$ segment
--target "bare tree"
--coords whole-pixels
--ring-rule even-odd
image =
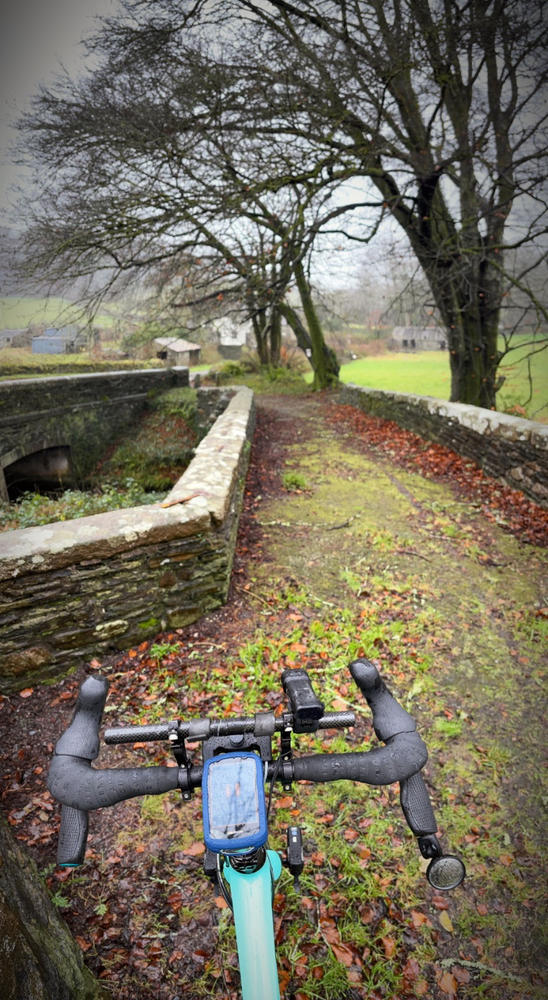
[[[546,324],[546,305],[536,297],[528,274],[517,280],[507,263],[512,250],[544,240],[546,233],[546,6],[542,0],[345,0],[228,0],[222,4],[206,1],[182,6],[190,19],[203,24],[237,18],[255,53],[246,70],[245,108],[240,127],[263,116],[262,139],[307,149],[316,174],[344,164],[346,174],[363,178],[376,193],[379,216],[390,216],[400,226],[428,281],[434,305],[448,331],[453,399],[493,408],[498,387],[497,368],[503,354],[498,343],[501,311],[508,288],[517,286]]]
[[[306,270],[320,241],[370,242],[387,218],[401,229],[427,280],[434,308],[448,331],[452,399],[493,408],[500,382],[496,371],[506,348],[500,347],[501,312],[511,290],[534,308],[539,323],[548,317],[528,269],[519,275],[508,266],[512,253],[532,244],[541,249],[546,232],[546,117],[541,103],[547,78],[545,6],[538,0],[363,0],[126,0],[126,17],[110,20],[91,43],[101,66],[84,83],[41,94],[23,126],[45,169],[55,173],[47,209],[39,211],[32,235],[41,266],[93,273],[103,263],[119,279],[183,254],[208,255],[232,268],[230,289],[274,327],[281,312],[307,340],[319,386],[328,384],[339,368],[326,351]],[[302,315],[296,315],[284,294],[293,282],[301,295]],[[363,188],[359,198],[345,197],[350,178]]]
[[[66,78],[57,89],[41,92],[20,127],[43,176],[52,176],[29,213],[32,219],[26,236],[25,257],[39,273],[47,273],[53,281],[89,277],[95,302],[125,282],[164,274],[164,290],[171,288],[170,308],[196,306],[216,301],[243,310],[252,321],[261,362],[275,365],[279,359],[281,308],[311,361],[317,387],[324,387],[337,378],[339,362],[325,343],[311,297],[306,265],[317,231],[340,210],[328,207],[330,192],[293,177],[290,184],[277,152],[248,136],[244,144],[233,123],[241,98],[238,67],[220,62],[196,39],[181,47],[172,31],[158,30],[155,20],[144,25],[123,23],[117,36],[110,25],[92,40],[95,53],[104,57],[98,69],[80,83]],[[283,301],[292,284],[297,287],[302,303],[301,317]],[[275,178],[282,169],[284,182],[265,184],[257,178]],[[187,279],[181,283],[173,280],[183,269]]]

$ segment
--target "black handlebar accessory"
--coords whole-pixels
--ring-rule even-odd
[[[287,866],[294,879],[296,889],[299,889],[299,877],[303,870],[304,866],[304,856],[303,849],[302,832],[300,827],[293,826],[288,828],[287,833]]]
[[[431,861],[426,872],[428,880],[432,887],[438,890],[445,891],[450,891],[458,887],[464,880],[466,876],[466,870],[464,864],[460,858],[454,855],[445,855],[441,854]]]
[[[324,705],[317,697],[313,689],[308,673],[302,668],[284,670],[282,674],[282,684],[291,706],[293,717],[293,730],[297,733],[313,732],[317,730],[319,721],[324,713]]]

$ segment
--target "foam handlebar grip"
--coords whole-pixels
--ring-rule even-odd
[[[80,688],[76,705],[71,723],[58,741],[55,748],[55,755],[68,755],[93,761],[99,754],[99,729],[108,689],[108,682],[104,678],[96,676],[88,676]]]
[[[437,826],[428,791],[421,773],[417,773],[400,783],[400,799],[402,808],[409,827],[416,836],[436,833]]]
[[[57,860],[58,865],[62,866],[71,867],[79,865],[83,862],[86,848],[88,829],[88,813],[64,804],[61,811],[61,823],[58,841]]]
[[[366,699],[372,711],[375,733],[380,740],[386,741],[401,733],[413,732],[416,728],[416,723],[412,717],[393,697],[380,676],[376,667],[368,660],[362,658],[354,661],[350,664],[349,669],[355,682]]]
[[[403,781],[420,770],[427,760],[427,751],[424,743],[416,732],[398,734],[386,746],[378,747],[366,752],[314,755],[295,758],[291,762],[293,780],[307,780],[315,782],[324,782],[342,779],[364,782],[373,785],[384,785]]]
[[[47,782],[49,790],[56,800],[75,809],[87,811],[109,806],[129,798],[147,794],[159,794],[176,789],[179,785],[179,767],[156,766],[133,768],[94,769],[89,762],[84,759],[70,756],[56,755],[51,763]]]

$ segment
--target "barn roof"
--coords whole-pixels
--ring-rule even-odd
[[[154,338],[154,344],[163,347],[169,347],[169,349],[179,353],[188,351],[199,350],[201,349],[201,345],[189,341],[183,338],[165,337]]]

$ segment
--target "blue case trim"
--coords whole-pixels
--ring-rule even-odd
[[[202,797],[204,840],[206,847],[214,853],[235,853],[252,850],[265,845],[268,835],[268,830],[264,784],[263,763],[258,755],[251,752],[235,752],[221,754],[207,759],[204,764],[202,780]],[[240,786],[237,770],[245,778],[247,797],[238,801]],[[232,825],[232,832],[227,835],[225,831]]]

